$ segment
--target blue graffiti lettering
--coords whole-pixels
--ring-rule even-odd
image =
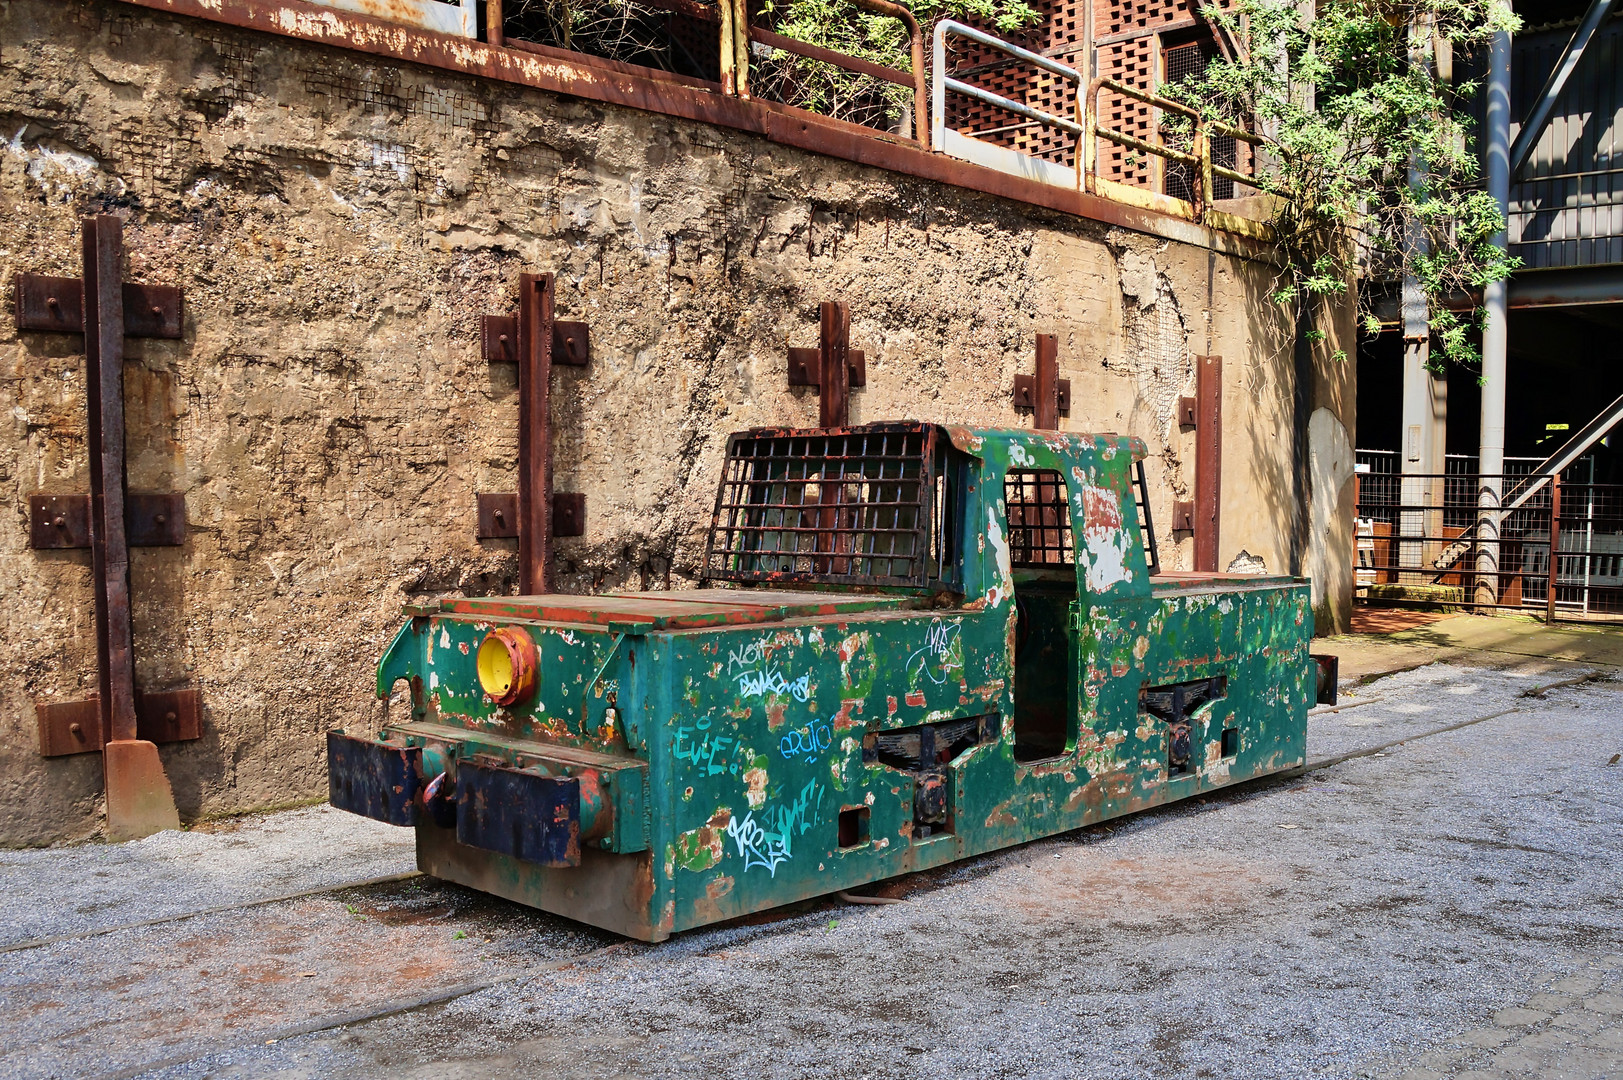
[[[785,759],[803,757],[808,765],[816,762],[818,754],[828,750],[832,743],[832,731],[831,722],[815,720],[802,727],[788,732],[780,740],[780,752]]]

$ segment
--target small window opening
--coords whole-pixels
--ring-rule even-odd
[[[1076,655],[1069,613],[1077,594],[1074,537],[1067,487],[1063,475],[1054,469],[1015,469],[1005,474],[1004,489],[1011,567],[1015,572],[1016,625],[1014,707],[1014,757],[1021,763],[1061,757],[1074,745],[1076,734],[1075,683]]]
[[[841,849],[857,848],[870,842],[870,810],[866,805],[843,808],[838,814],[838,844]]]
[[[1221,757],[1226,758],[1231,758],[1237,755],[1239,748],[1239,732],[1237,728],[1225,728],[1221,734]]]
[[[1163,39],[1162,50],[1163,74],[1162,87],[1200,79],[1217,55],[1216,41],[1207,34],[1178,42],[1177,35],[1168,35],[1172,40]],[[1164,175],[1164,193],[1188,202],[1195,201],[1197,178],[1191,165],[1182,162],[1166,161]],[[1212,164],[1232,170],[1238,169],[1238,143],[1233,135],[1214,134],[1209,136]],[[1229,199],[1235,197],[1235,182],[1231,177],[1214,176],[1211,195],[1215,199]],[[1163,139],[1175,148],[1187,152],[1192,151],[1192,139],[1185,131],[1163,131]]]

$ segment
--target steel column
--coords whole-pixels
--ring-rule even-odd
[[[1561,486],[1559,472],[1551,479],[1551,503],[1549,539],[1548,583],[1547,588],[1546,621],[1552,624],[1555,619],[1558,582],[1558,558],[1561,506]]]
[[[529,596],[552,591],[552,468],[550,414],[550,375],[552,363],[554,296],[553,274],[521,274],[517,333],[519,401],[519,449],[518,492],[520,593]]]
[[[1482,349],[1477,550],[1475,601],[1480,604],[1497,604],[1499,596],[1499,509],[1503,496],[1507,359],[1508,281],[1490,283],[1484,290],[1485,319]],[[1507,32],[1498,32],[1491,42],[1486,86],[1487,192],[1496,201],[1502,216],[1507,215],[1510,180],[1509,141],[1511,38]],[[1503,251],[1509,239],[1502,229],[1492,240]]]
[[[1429,356],[1429,301],[1419,280],[1412,272],[1405,275],[1401,289],[1401,309],[1404,352],[1402,407],[1403,452],[1401,464],[1403,505],[1430,508],[1437,494],[1432,481],[1421,477],[1443,474],[1446,433],[1446,382],[1431,372]],[[1401,566],[1418,568],[1424,563],[1424,541],[1418,538],[1439,533],[1427,523],[1432,513],[1428,508],[1402,512],[1398,525],[1398,561]],[[1408,59],[1413,67],[1429,71],[1432,61],[1430,23],[1410,23]],[[1425,224],[1418,213],[1410,212],[1404,226],[1406,255],[1416,260],[1430,250]],[[1416,148],[1410,154],[1407,183],[1417,199],[1422,199],[1429,166]]]

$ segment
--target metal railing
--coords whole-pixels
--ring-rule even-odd
[[[1086,132],[1081,91],[1084,76],[1073,68],[954,20],[942,20],[936,24],[932,36],[932,60],[930,69],[931,133],[929,146],[951,156],[1052,183],[1070,174],[1070,187],[1083,188],[1083,154],[1077,154],[1074,169],[979,140],[946,127],[946,92],[950,90],[1066,133],[1080,141]],[[948,34],[978,43],[1055,75],[1075,87],[1073,118],[1061,117],[947,75],[946,42]]]
[[[942,20],[933,29],[930,77],[931,145],[936,150],[961,159],[1052,184],[1120,198],[1127,185],[1110,185],[1097,176],[1097,143],[1100,138],[1189,167],[1199,177],[1192,186],[1193,201],[1143,194],[1188,205],[1190,216],[1203,221],[1212,205],[1214,180],[1219,177],[1255,187],[1257,178],[1213,160],[1212,137],[1225,135],[1258,147],[1266,140],[1247,131],[1203,116],[1193,107],[1101,76],[1088,84],[1079,70],[954,20]],[[1071,116],[1060,115],[1013,99],[948,74],[947,37],[962,38],[1024,62],[1071,86]],[[951,91],[1070,136],[1078,144],[1072,167],[976,138],[1010,129],[963,133],[947,125],[947,93]],[[1106,90],[1187,119],[1192,138],[1188,150],[1148,140],[1098,124],[1098,96]]]
[[[1476,498],[1483,481],[1497,480],[1508,490],[1526,473],[1496,477],[1450,472],[1441,474],[1361,473],[1356,512],[1355,590],[1362,601],[1397,606],[1455,607],[1464,610],[1504,610],[1541,614],[1547,619],[1617,619],[1623,616],[1623,485],[1577,483],[1555,478],[1502,518],[1495,538],[1479,539],[1475,534]]]
[[[1095,165],[1098,138],[1103,138],[1122,146],[1186,165],[1193,169],[1199,182],[1192,185],[1193,207],[1196,218],[1203,217],[1213,202],[1214,178],[1219,177],[1255,187],[1256,177],[1214,162],[1212,152],[1212,135],[1227,136],[1255,146],[1263,145],[1265,140],[1240,128],[1208,118],[1191,106],[1136,88],[1102,75],[1091,82],[1088,94],[1088,137],[1086,141],[1086,173],[1090,192],[1097,193],[1098,182]],[[1191,126],[1191,143],[1188,151],[1142,139],[1098,124],[1098,96],[1104,89],[1165,112],[1176,113],[1188,119]]]

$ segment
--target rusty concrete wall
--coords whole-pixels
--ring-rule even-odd
[[[132,342],[126,374],[131,488],[185,491],[190,537],[184,548],[133,551],[138,680],[150,689],[191,683],[202,691],[206,737],[162,751],[186,818],[309,799],[324,793],[323,731],[377,722],[371,670],[408,598],[514,590],[514,543],[475,540],[475,492],[515,489],[515,373],[479,360],[478,315],[507,311],[521,270],[556,271],[559,316],[592,323],[593,366],[554,374],[558,490],[587,493],[587,536],[559,542],[560,585],[570,591],[691,583],[726,433],[756,424],[815,424],[813,392],[786,387],[785,345],[815,343],[820,299],[851,303],[854,345],[869,352],[868,387],[854,393],[853,417],[1026,425],[1008,397],[1013,374],[1030,370],[1034,333],[1056,331],[1075,403],[1063,426],[1144,436],[1165,566],[1190,566],[1191,540],[1169,533],[1171,499],[1191,497],[1194,435],[1176,427],[1176,397],[1194,391],[1194,354],[1226,357],[1223,564],[1242,550],[1287,570],[1293,517],[1291,323],[1270,299],[1272,267],[765,143],[740,133],[392,63],[97,0],[0,0],[0,302],[9,313],[14,272],[78,275],[79,217],[105,211],[125,218],[131,277],[185,287],[185,340]],[[101,777],[97,757],[39,758],[33,701],[77,699],[96,685],[88,552],[32,552],[27,546],[27,496],[87,490],[83,372],[77,339],[19,332],[0,319],[0,355],[10,428],[0,447],[0,775],[10,796],[0,843],[42,843],[96,831]],[[1320,359],[1311,405],[1351,432],[1352,370]],[[1330,499],[1335,550],[1317,554],[1333,599],[1350,593],[1350,506]]]

